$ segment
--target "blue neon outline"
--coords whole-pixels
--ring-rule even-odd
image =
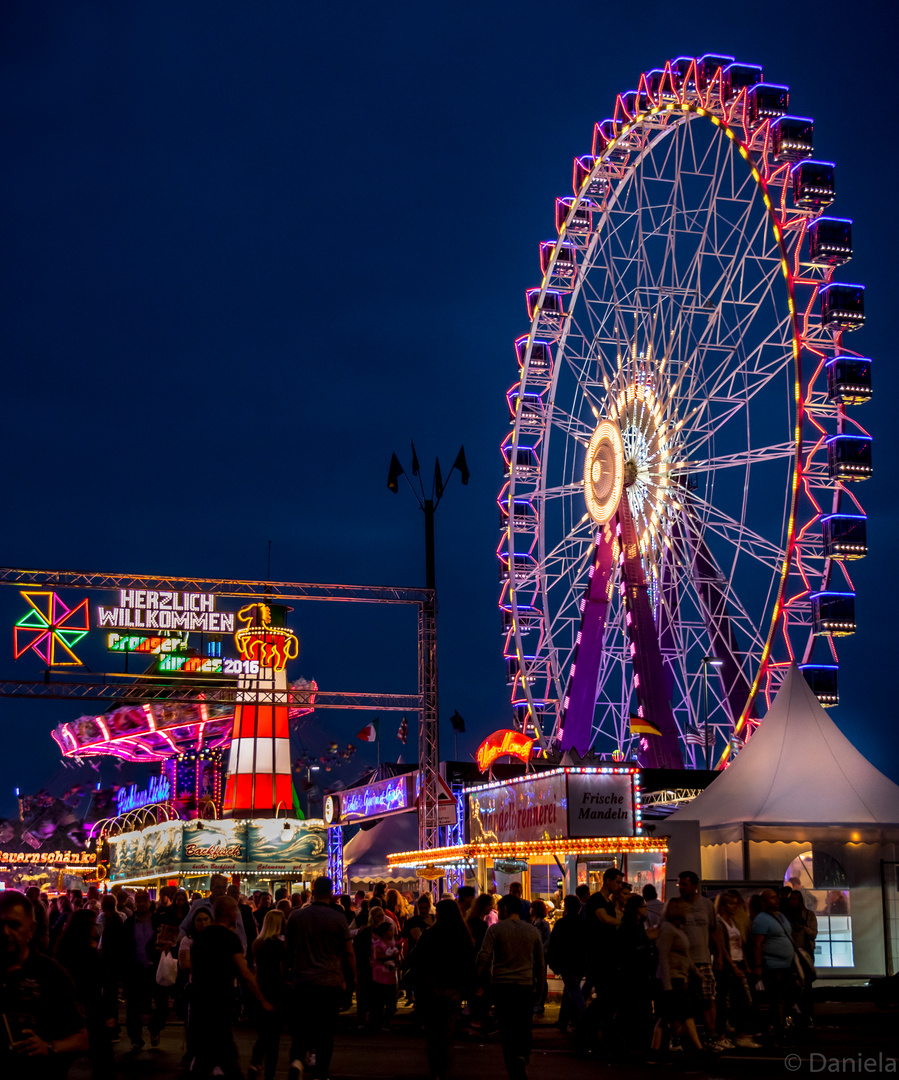
[[[857,284],[838,282],[832,282],[819,288],[818,293],[819,297],[823,295],[831,289],[835,287],[841,288],[865,290],[866,286],[861,284]]]

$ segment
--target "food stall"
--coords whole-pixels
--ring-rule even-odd
[[[636,888],[652,882],[662,893],[668,838],[643,834],[639,771],[635,767],[614,766],[593,768],[563,767],[476,785],[464,789],[468,804],[468,840],[464,843],[425,852],[419,850],[391,853],[387,863],[392,867],[466,867],[482,891],[494,887],[503,894],[513,878],[521,881],[525,897],[551,897],[561,885],[563,893],[573,892],[578,884],[588,883],[593,891],[600,886],[603,870],[614,865],[620,868]]]
[[[176,883],[190,890],[208,891],[213,873],[246,879],[248,890],[263,889],[273,892],[280,886],[300,888],[325,871],[327,861],[326,832],[323,821],[288,818],[263,818],[259,819],[189,820],[169,820],[107,836],[109,883],[150,887]]]

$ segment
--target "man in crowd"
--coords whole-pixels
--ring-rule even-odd
[[[48,908],[43,899],[39,888],[32,886],[27,889],[25,893],[32,905],[35,922],[35,930],[30,947],[40,952],[49,953],[49,921]]]
[[[584,914],[586,929],[586,981],[583,988],[585,1000],[593,988],[597,994],[587,1007],[579,1027],[578,1040],[588,1041],[595,1038],[598,1031],[602,1030],[603,1039],[608,1036],[610,1021],[617,1003],[614,998],[618,991],[617,968],[616,935],[621,915],[617,901],[623,885],[623,874],[617,867],[608,867],[603,874],[603,882],[599,891],[588,898]]]
[[[784,1032],[786,1009],[791,997],[793,961],[795,951],[792,940],[790,923],[779,910],[780,902],[776,891],[767,887],[759,893],[763,911],[754,918],[751,926],[753,951],[752,972],[755,981],[761,978],[769,997],[775,1040],[781,1040]]]
[[[180,924],[181,937],[188,934],[193,924],[193,917],[198,909],[205,908],[214,921],[214,904],[217,899],[227,895],[227,878],[221,874],[212,874],[210,881],[211,888],[209,897],[194,899],[187,914]],[[243,919],[239,918],[234,930],[240,940],[245,953],[247,953],[249,945]]]
[[[238,904],[229,895],[216,898],[213,910],[214,923],[195,938],[191,951],[192,994],[191,999],[191,1038],[197,1052],[196,1069],[200,1076],[208,1076],[216,1066],[220,1068],[226,1077],[243,1078],[231,1030],[234,979],[240,978],[264,1011],[270,1012],[274,1007],[263,998],[255,977],[247,965],[244,949],[235,931],[238,921]]]
[[[460,909],[463,919],[467,919],[469,911],[474,903],[475,895],[475,890],[473,886],[463,885],[458,889],[457,898],[457,903]]]
[[[258,893],[258,899],[254,916],[257,926],[258,931],[261,931],[266,913],[271,909],[273,905],[272,894],[266,891]]]
[[[156,971],[159,961],[159,952],[157,948],[157,924],[151,912],[151,900],[148,892],[142,889],[135,892],[135,912],[125,920],[122,947],[124,959],[124,987],[126,1003],[126,1029],[132,1044],[131,1051],[136,1053],[143,1049],[143,1015],[146,1002],[153,1001],[153,1012],[148,1025],[152,1047],[158,1046],[160,1033],[166,1024],[169,1006],[169,992],[167,987],[160,987],[156,982]]]
[[[520,918],[520,898],[507,894],[499,902],[499,921],[487,930],[477,961],[478,976],[489,970],[505,1065],[511,1080],[526,1080],[532,1042],[533,1007],[541,995],[545,979],[545,965],[542,939],[537,929]]]
[[[231,884],[227,886],[226,895],[232,898],[238,905],[238,920],[236,930],[240,939],[241,935],[238,928],[242,928],[245,942],[245,954],[249,958],[252,952],[253,943],[258,935],[257,927],[253,911],[245,897],[242,902],[239,886]]]
[[[712,901],[700,894],[698,875],[692,871],[684,871],[678,875],[678,887],[681,898],[685,903],[686,919],[684,930],[690,944],[690,956],[697,973],[694,977],[694,998],[702,1006],[709,1044],[714,1049],[732,1049],[734,1044],[725,1037],[716,1037],[716,984],[713,966],[712,950],[714,949],[714,967],[720,969],[724,959],[724,943]]]
[[[303,1063],[307,1051],[315,1055],[315,1075],[324,1080],[328,1078],[342,993],[349,979],[355,980],[355,956],[348,924],[344,914],[331,907],[333,888],[330,878],[320,877],[313,882],[312,904],[292,911],[286,927],[288,973],[294,983],[295,1000],[292,1011],[292,1041],[290,1057],[289,1080],[299,1080],[303,1075]]]
[[[34,911],[31,903],[24,894],[13,890],[0,892],[0,1009],[8,1027],[0,1039],[0,1075],[11,1078],[26,1077],[30,1080],[63,1080],[74,1056],[88,1051],[88,1034],[83,1014],[78,1006],[73,985],[68,975],[55,961],[33,950],[31,944],[35,929]]]
[[[647,882],[642,889],[642,895],[644,900],[647,913],[647,926],[652,927],[660,926],[662,920],[664,909],[664,904],[658,897],[657,891],[653,884]]]
[[[565,1033],[571,1019],[577,1022],[585,1011],[586,1005],[581,988],[581,982],[586,969],[586,924],[580,914],[581,902],[576,895],[567,895],[563,902],[564,911],[562,917],[553,925],[548,946],[548,962],[552,970],[562,979],[564,990],[560,1007],[558,1026]]]
[[[523,891],[521,882],[514,881],[510,884],[509,889],[510,895],[517,897],[520,903],[520,918],[525,922],[531,923],[531,915],[530,902],[523,898]]]

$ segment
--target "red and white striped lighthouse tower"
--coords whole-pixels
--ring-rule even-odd
[[[293,791],[288,723],[289,697],[286,669],[287,661],[298,656],[298,641],[294,633],[282,625],[286,607],[257,602],[240,609],[237,620],[244,625],[234,633],[238,649],[244,661],[244,671],[239,677],[223,811],[225,818],[276,817],[279,810],[290,814],[293,808]]]

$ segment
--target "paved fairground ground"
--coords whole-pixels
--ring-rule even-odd
[[[553,1026],[558,1016],[558,1003],[548,1002],[545,1015],[534,1019],[534,1046],[529,1073],[530,1080],[594,1080],[598,1077],[642,1079],[646,1077],[675,1076],[699,1080],[724,1078],[776,1080],[785,1076],[834,1075],[899,1076],[899,1006],[877,1008],[868,991],[842,991],[839,1000],[818,1000],[814,1032],[797,1035],[791,1046],[753,1051],[734,1050],[706,1060],[676,1054],[665,1064],[650,1064],[624,1047],[618,1052],[577,1056],[571,1039]],[[330,1080],[427,1080],[424,1041],[414,1022],[412,1009],[400,1007],[391,1032],[363,1033],[357,1030],[355,1012],[341,1014]],[[125,1033],[115,1049],[119,1075],[137,1080],[186,1080],[181,1060],[184,1049],[184,1025],[174,1021],[163,1031],[159,1047],[131,1055]],[[497,1036],[485,1038],[462,1031],[456,1041],[454,1076],[458,1080],[502,1080],[506,1077]],[[236,1024],[234,1030],[242,1068],[247,1069],[255,1033],[249,1025]],[[284,1034],[276,1078],[285,1080],[287,1074],[289,1041]],[[81,1061],[70,1071],[70,1080],[89,1080],[90,1067]]]

